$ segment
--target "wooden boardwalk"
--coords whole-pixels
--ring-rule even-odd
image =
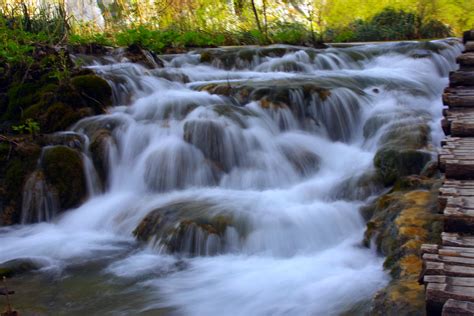
[[[441,245],[423,245],[421,250],[423,261],[423,270],[420,281],[424,283],[426,291],[426,309],[428,315],[443,315],[447,316],[462,315],[474,315],[474,30],[465,32],[464,37],[465,51],[457,59],[461,69],[450,74],[450,83],[443,96],[443,103],[449,107],[444,112],[444,117],[442,125],[447,137],[442,143],[442,149],[439,155],[439,164],[441,171],[445,173],[445,180],[439,194],[439,205],[444,217],[444,231],[441,237]]]

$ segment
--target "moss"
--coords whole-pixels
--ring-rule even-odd
[[[208,51],[205,51],[200,54],[200,62],[203,63],[211,63],[213,59],[213,58],[212,54]]]
[[[0,277],[11,277],[28,272],[34,271],[39,269],[41,267],[37,263],[30,259],[14,259],[0,264]]]
[[[89,105],[96,108],[103,108],[112,105],[112,90],[109,84],[103,79],[95,75],[82,75],[80,76],[74,77],[71,81],[72,86],[87,100]]]
[[[381,149],[376,154],[374,158],[374,165],[377,169],[377,174],[380,180],[387,186],[394,184],[400,177],[415,174],[419,174],[427,163],[431,160],[431,155],[430,153],[414,150]]]
[[[424,288],[417,283],[422,266],[420,255],[421,244],[433,242],[434,230],[439,229],[436,211],[438,188],[441,180],[418,177],[410,179],[400,179],[400,182],[410,183],[401,190],[393,190],[379,198],[374,204],[375,209],[374,214],[367,225],[366,236],[378,236],[376,240],[378,248],[386,257],[384,268],[388,270],[393,278],[388,287],[379,292],[374,302],[374,307],[371,314],[376,315],[383,315],[397,313],[414,315],[421,314],[424,309]]]
[[[92,160],[96,170],[102,183],[105,187],[107,181],[108,161],[108,150],[109,142],[113,141],[110,131],[105,129],[99,129],[93,136],[89,148],[92,156]]]
[[[2,118],[9,120],[14,120],[18,119],[21,115],[22,111],[26,109],[39,101],[39,96],[38,91],[41,87],[41,84],[37,83],[19,83],[21,84],[14,85],[8,90],[7,94],[8,100],[8,104],[6,112],[2,113]]]
[[[83,168],[82,156],[79,152],[68,147],[64,146],[54,146],[44,150],[42,161],[42,165],[48,183],[54,187],[59,194],[60,205],[62,209],[68,209],[79,205],[86,197],[86,181]]]

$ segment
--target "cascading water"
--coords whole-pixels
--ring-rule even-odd
[[[377,150],[386,146],[412,146],[398,135],[406,133],[411,140],[437,143],[442,134],[439,127],[442,107],[440,97],[448,72],[455,67],[454,58],[462,49],[455,40],[423,43],[395,43],[320,51],[306,48],[288,47],[211,49],[184,54],[162,56],[165,67],[150,69],[109,58],[96,59],[88,66],[109,81],[113,88],[116,105],[107,114],[82,120],[71,129],[91,140],[100,140],[102,157],[93,156],[96,151],[85,149],[88,174],[89,201],[50,222],[0,229],[0,262],[27,257],[38,261],[43,269],[34,277],[17,281],[31,289],[24,308],[39,312],[46,306],[56,314],[81,315],[88,313],[121,315],[130,314],[243,315],[330,315],[364,313],[366,304],[388,281],[382,267],[382,259],[373,251],[360,246],[365,224],[358,210],[371,196],[382,190],[374,179],[373,159]],[[32,290],[49,280],[61,291],[50,290],[40,295]],[[41,193],[41,182],[29,180],[24,190]],[[42,203],[39,196],[26,193],[27,206]]]

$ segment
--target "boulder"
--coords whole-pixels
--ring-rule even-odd
[[[99,129],[93,135],[89,146],[89,150],[91,154],[93,163],[95,168],[104,187],[107,185],[108,174],[109,164],[109,152],[110,146],[114,141],[114,140],[110,131],[106,129]]]
[[[133,63],[137,63],[141,65],[150,69],[157,68],[163,68],[164,64],[163,60],[162,60],[154,53],[148,50],[141,48],[138,44],[133,44],[128,47],[124,49],[118,49],[115,53],[121,58],[125,58],[129,61]]]
[[[431,153],[422,151],[408,149],[408,150],[389,149],[383,148],[376,153],[374,160],[374,165],[376,168],[378,177],[386,187],[393,184],[401,177],[416,174],[420,174],[425,166],[432,158]]]
[[[71,84],[80,94],[87,102],[92,108],[97,109],[97,115],[106,107],[112,105],[112,90],[109,84],[103,79],[95,75],[91,74],[89,75],[83,75],[72,78]]]
[[[41,164],[47,183],[58,192],[60,207],[62,211],[70,208],[79,206],[87,197],[87,189],[84,168],[81,153],[75,150],[65,146],[55,146],[44,148],[41,160]]]
[[[37,261],[27,258],[18,258],[20,259],[15,259],[0,263],[0,278],[6,277],[9,278],[22,274],[38,270],[42,267]]]
[[[142,242],[150,243],[155,247],[163,247],[170,252],[194,256],[205,255],[215,255],[235,246],[236,240],[228,236],[229,230],[234,231],[242,239],[246,232],[245,224],[237,222],[232,213],[227,210],[223,209],[217,204],[206,201],[184,201],[169,204],[158,208],[150,212],[140,223],[134,231],[135,237]]]

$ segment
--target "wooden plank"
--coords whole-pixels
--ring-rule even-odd
[[[466,86],[470,86],[468,87],[474,86],[474,72],[472,71],[464,71],[460,70],[460,71],[451,72],[449,76],[450,86],[451,87]]]
[[[457,179],[474,179],[474,159],[467,157],[469,158],[463,159],[452,159],[446,160],[445,165],[445,175],[450,178]]]
[[[468,30],[463,33],[463,43],[466,43],[470,41],[474,41],[474,30]]]
[[[445,118],[442,123],[443,129],[445,133],[455,137],[474,137],[474,108],[455,108],[444,111]],[[474,102],[474,95],[473,100]]]
[[[453,256],[445,256],[437,254],[433,254],[425,253],[422,258],[427,261],[434,262],[438,262],[450,264],[454,264],[456,265],[473,267],[474,269],[474,259],[470,258]]]
[[[425,267],[424,275],[440,275],[458,277],[470,277],[470,278],[474,277],[474,268],[472,267],[463,266],[446,264],[447,263],[438,262],[424,261]]]
[[[474,287],[457,286],[453,285],[436,283],[429,283],[426,288],[426,306],[428,315],[438,315],[442,312],[443,306],[447,300],[452,299],[462,301],[467,301],[471,302],[474,301]]]
[[[472,41],[467,41],[464,45],[465,47],[464,52],[474,52],[474,40]]]
[[[459,234],[455,233],[442,232],[441,236],[442,240],[442,244],[445,246],[451,246],[470,247],[474,247],[474,237],[470,236],[463,236]]]
[[[446,207],[444,211],[444,232],[450,232],[469,233],[474,231],[474,210],[470,209],[456,208],[450,207]]]
[[[466,107],[474,107],[474,95],[467,95],[451,94],[453,93],[448,94],[444,93],[446,94],[443,94],[443,103],[451,108]]]
[[[422,245],[420,248],[421,255],[422,255],[426,253],[437,254],[440,247],[439,245],[433,244],[422,244]]]
[[[458,286],[474,287],[474,278],[466,277],[452,277],[440,275],[426,275],[424,278],[424,283],[433,283],[446,284]]]
[[[458,247],[442,247],[438,250],[438,254],[445,256],[453,256],[470,258],[474,258],[474,248]]]
[[[448,299],[444,305],[442,311],[442,316],[465,316],[470,315],[470,316],[474,315],[474,303],[465,301],[461,301],[452,299]]]
[[[461,65],[461,67],[467,66],[468,67],[474,66],[474,53],[465,53],[457,57],[456,61]]]

